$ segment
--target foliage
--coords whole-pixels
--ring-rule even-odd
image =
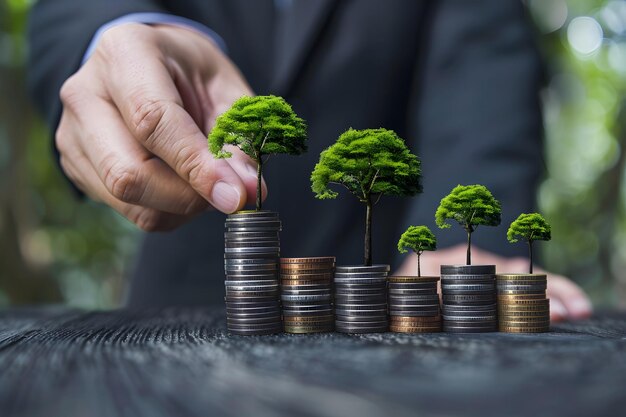
[[[230,158],[232,153],[224,149],[224,145],[234,145],[240,149],[257,163],[257,210],[261,210],[261,189],[262,167],[270,155],[281,154],[297,155],[306,151],[306,126],[304,121],[296,115],[289,104],[281,97],[269,95],[249,97],[244,96],[235,101],[231,108],[217,118],[216,123],[208,137],[209,149],[218,158]]]
[[[551,241],[551,227],[540,213],[529,213],[531,214],[522,213],[516,220],[512,222],[507,232],[507,239],[512,243],[518,242],[519,237],[527,242],[529,250],[529,272],[533,274],[533,242],[538,240]]]
[[[421,276],[420,258],[422,253],[425,251],[433,251],[437,249],[436,238],[430,229],[426,226],[410,226],[401,236],[397,246],[399,252],[404,253],[408,252],[407,248],[412,250],[418,255],[418,276]]]
[[[442,229],[452,227],[446,220],[454,220],[464,228],[468,237],[467,264],[471,265],[471,235],[480,225],[491,226],[496,226],[500,224],[501,220],[501,207],[499,201],[494,198],[491,193],[485,186],[479,185],[459,185],[451,191],[451,193],[442,199],[435,215],[436,224]]]
[[[318,199],[333,199],[337,197],[338,193],[330,188],[329,184],[338,184],[342,185],[363,203],[371,202],[373,196],[379,197],[382,195],[411,196],[423,191],[420,180],[421,170],[419,159],[411,153],[401,138],[393,131],[381,128],[360,130],[349,129],[340,136],[336,143],[322,152],[318,163],[315,167],[311,177],[313,191]]]
[[[426,226],[410,226],[401,236],[397,245],[399,253],[407,253],[409,249],[419,255],[425,251],[434,251],[437,249],[436,238],[430,229]]]
[[[380,128],[360,130],[350,129],[341,135],[335,143],[321,153],[320,158],[311,175],[312,189],[318,199],[335,199],[339,193],[330,188],[331,183],[341,185],[367,206],[365,242],[365,265],[371,265],[371,210],[382,195],[409,196],[422,192],[421,177],[421,165],[418,157],[412,154],[402,139],[392,130]]]
[[[548,241],[551,240],[551,227],[540,213],[522,213],[516,220],[512,222],[507,232],[507,240],[512,243],[518,242],[519,238],[529,242],[540,240]]]

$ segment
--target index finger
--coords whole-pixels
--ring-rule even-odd
[[[138,25],[132,29],[135,41],[121,42],[108,38],[117,48],[116,53],[107,55],[109,67],[102,69],[111,72],[114,67],[114,75],[104,77],[107,90],[121,114],[131,133],[144,147],[167,163],[178,175],[186,181],[202,196],[218,209],[228,213],[238,210],[245,204],[246,188],[241,178],[227,161],[214,159],[207,147],[207,139],[189,113],[184,109],[182,98],[158,48],[146,38],[153,36],[147,29]]]

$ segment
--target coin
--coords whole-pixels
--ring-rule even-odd
[[[506,326],[502,325],[498,327],[500,332],[515,333],[541,333],[550,331],[550,326],[545,326],[527,327],[523,328]]]
[[[426,284],[430,284],[435,283],[441,279],[439,277],[427,276],[420,277],[410,276],[389,276],[389,283],[399,283]]]
[[[496,271],[495,265],[441,265],[440,270],[442,275],[454,275],[489,274],[494,275]]]
[[[340,273],[362,273],[383,272],[389,272],[391,266],[387,265],[382,265],[362,266],[358,265],[356,266],[337,266],[336,271]]]

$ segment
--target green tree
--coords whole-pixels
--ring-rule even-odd
[[[208,137],[209,149],[218,158],[230,158],[233,154],[223,149],[226,144],[235,146],[257,162],[257,186],[256,209],[260,211],[262,207],[261,192],[261,183],[263,166],[271,155],[278,154],[284,154],[299,155],[307,150],[306,139],[307,131],[305,122],[295,114],[290,105],[281,97],[270,95],[252,97],[244,96],[234,102],[230,109],[218,117],[215,125]]]
[[[335,199],[339,193],[329,188],[330,184],[342,185],[362,202],[366,205],[366,219],[364,265],[372,265],[371,242],[372,209],[382,195],[411,196],[421,192],[421,166],[418,157],[410,152],[405,143],[394,131],[381,128],[360,130],[349,129],[341,135],[335,143],[321,153],[320,158],[311,175],[312,189],[318,199]]]
[[[532,247],[534,241],[539,240],[547,241],[551,240],[551,227],[542,215],[538,213],[522,213],[516,220],[512,222],[507,232],[507,238],[509,242],[513,243],[517,242],[521,239],[526,241],[528,245],[530,262],[529,273],[533,274],[533,252]]]
[[[456,221],[464,228],[467,233],[467,251],[466,264],[471,266],[471,239],[472,233],[476,230],[479,225],[492,226],[496,226],[500,224],[501,220],[501,206],[498,200],[494,198],[489,190],[485,186],[479,185],[469,185],[465,186],[459,185],[451,191],[451,193],[442,199],[435,215],[436,223],[440,228],[448,228],[451,226],[446,220],[450,219]]]
[[[397,246],[400,253],[406,253],[408,252],[407,248],[412,250],[417,254],[418,260],[418,270],[417,268],[418,277],[421,277],[420,256],[425,251],[433,251],[437,249],[436,238],[429,228],[426,226],[410,226],[401,236]]]

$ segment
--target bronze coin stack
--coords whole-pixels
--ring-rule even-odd
[[[241,211],[228,215],[226,222],[225,242],[226,312],[228,329],[231,334],[244,335],[262,335],[282,332],[278,262],[280,254],[279,233],[281,229],[281,222],[276,212],[264,211]]]
[[[440,277],[390,276],[388,286],[388,299],[390,326],[390,331],[402,333],[421,333],[440,332],[442,324],[437,286]]]
[[[499,331],[511,333],[539,333],[549,331],[550,325],[549,299],[546,298],[547,278],[546,274],[501,274],[496,276],[497,282],[497,303],[499,326]]]
[[[332,286],[335,264],[335,257],[312,257],[308,258],[280,258],[281,287],[281,297],[283,312],[284,332],[289,333],[302,334],[313,333],[330,332],[334,330],[334,313],[332,303]]]

